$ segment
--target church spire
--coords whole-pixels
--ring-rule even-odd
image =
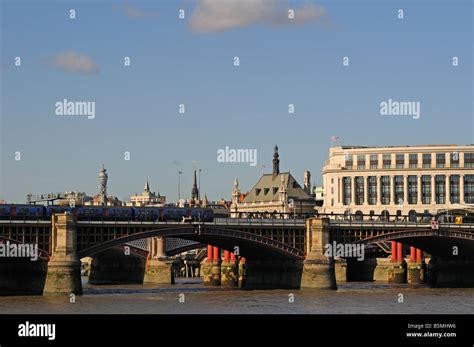
[[[144,190],[146,191],[144,192],[148,192],[150,190],[148,180],[147,180],[145,184]]]
[[[274,148],[273,161],[273,176],[275,176],[279,174],[280,173],[279,166],[279,159],[278,148],[277,144]]]
[[[192,189],[192,201],[193,201],[197,202],[199,197],[197,184],[197,180],[196,169],[194,169],[194,179]]]

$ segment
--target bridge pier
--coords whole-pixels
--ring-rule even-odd
[[[48,264],[47,274],[43,294],[46,295],[68,295],[72,293],[76,295],[82,295],[82,288],[80,268],[81,264],[77,255],[76,223],[72,214],[68,213],[56,214],[52,216],[51,258]]]
[[[221,286],[221,271],[220,248],[208,245],[208,251],[207,260],[202,263],[201,266],[205,286]]]
[[[410,247],[410,261],[407,267],[407,284],[421,284],[425,283],[425,273],[426,267],[424,262],[422,258],[422,251],[414,247]]]
[[[224,287],[236,287],[238,284],[238,266],[235,258],[235,254],[228,251],[224,251],[224,259],[221,265],[221,285]]]
[[[172,263],[174,262],[166,257],[165,252],[164,238],[160,237],[152,237],[149,241],[149,254],[146,263],[145,273],[143,283],[164,284],[175,284],[173,269],[172,271]]]
[[[398,242],[392,241],[391,245],[392,249],[392,253],[391,264],[388,270],[388,283],[394,283],[398,284],[407,283],[407,265],[403,257],[403,245]]]
[[[324,289],[337,289],[334,258],[329,258],[324,255],[325,249],[325,245],[331,242],[327,219],[313,218],[306,219],[306,258],[303,263],[303,268],[301,282],[301,287]]]

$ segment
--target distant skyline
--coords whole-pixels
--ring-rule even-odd
[[[194,165],[201,169],[201,198],[206,194],[209,200],[230,199],[234,178],[238,178],[242,192],[250,190],[262,173],[271,171],[274,144],[279,146],[281,171],[290,171],[302,185],[304,170],[311,171],[313,181],[321,185],[321,171],[334,135],[340,138],[336,145],[372,146],[474,143],[473,90],[473,4],[471,0],[365,1],[182,0],[178,1],[60,1],[0,0],[1,25],[0,126],[0,199],[23,204],[28,193],[36,194],[67,191],[82,191],[94,196],[98,191],[98,172],[104,163],[109,175],[109,194],[124,199],[142,191],[147,179],[152,191],[158,191],[171,202],[178,198],[178,172],[181,171],[181,197],[190,197]],[[420,103],[420,117],[381,115],[380,104],[389,100]],[[94,116],[58,114],[56,104],[64,100],[94,102]],[[256,151],[256,164],[222,162],[217,155],[226,148]],[[294,19],[288,19],[288,9],[294,9]],[[404,19],[398,19],[398,9],[403,9]],[[184,9],[185,19],[179,19],[180,9]],[[16,57],[21,57],[21,65],[15,67]],[[185,112],[180,115],[180,105],[184,105]],[[343,65],[344,57],[348,58],[348,66]],[[234,66],[236,56],[240,65]]]

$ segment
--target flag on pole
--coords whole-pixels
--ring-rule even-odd
[[[340,140],[340,137],[338,136],[331,136],[331,147],[335,146],[334,145],[334,142],[336,142]]]

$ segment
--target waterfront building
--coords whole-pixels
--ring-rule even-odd
[[[140,194],[135,194],[130,197],[130,202],[126,205],[133,206],[150,206],[148,205],[158,206],[156,205],[162,206],[166,204],[166,196],[161,196],[159,192],[157,193],[151,191],[147,180],[145,184],[144,191]]]
[[[304,176],[305,188],[302,188],[290,172],[280,172],[279,165],[279,161],[278,147],[275,145],[273,159],[273,171],[269,174],[263,174],[255,185],[243,198],[236,178],[234,182],[234,187],[232,195],[231,213],[231,217],[249,217],[256,213],[261,215],[279,213],[295,213],[299,214],[304,213],[308,213],[312,214],[315,212],[316,200],[307,192],[311,192],[310,178],[310,174],[307,170]]]
[[[371,147],[347,146],[331,147],[322,171],[324,188],[324,198],[323,213],[379,214],[388,215],[414,215],[418,213],[436,213],[441,211],[465,209],[474,206],[474,145],[420,145],[418,146],[405,146]]]

